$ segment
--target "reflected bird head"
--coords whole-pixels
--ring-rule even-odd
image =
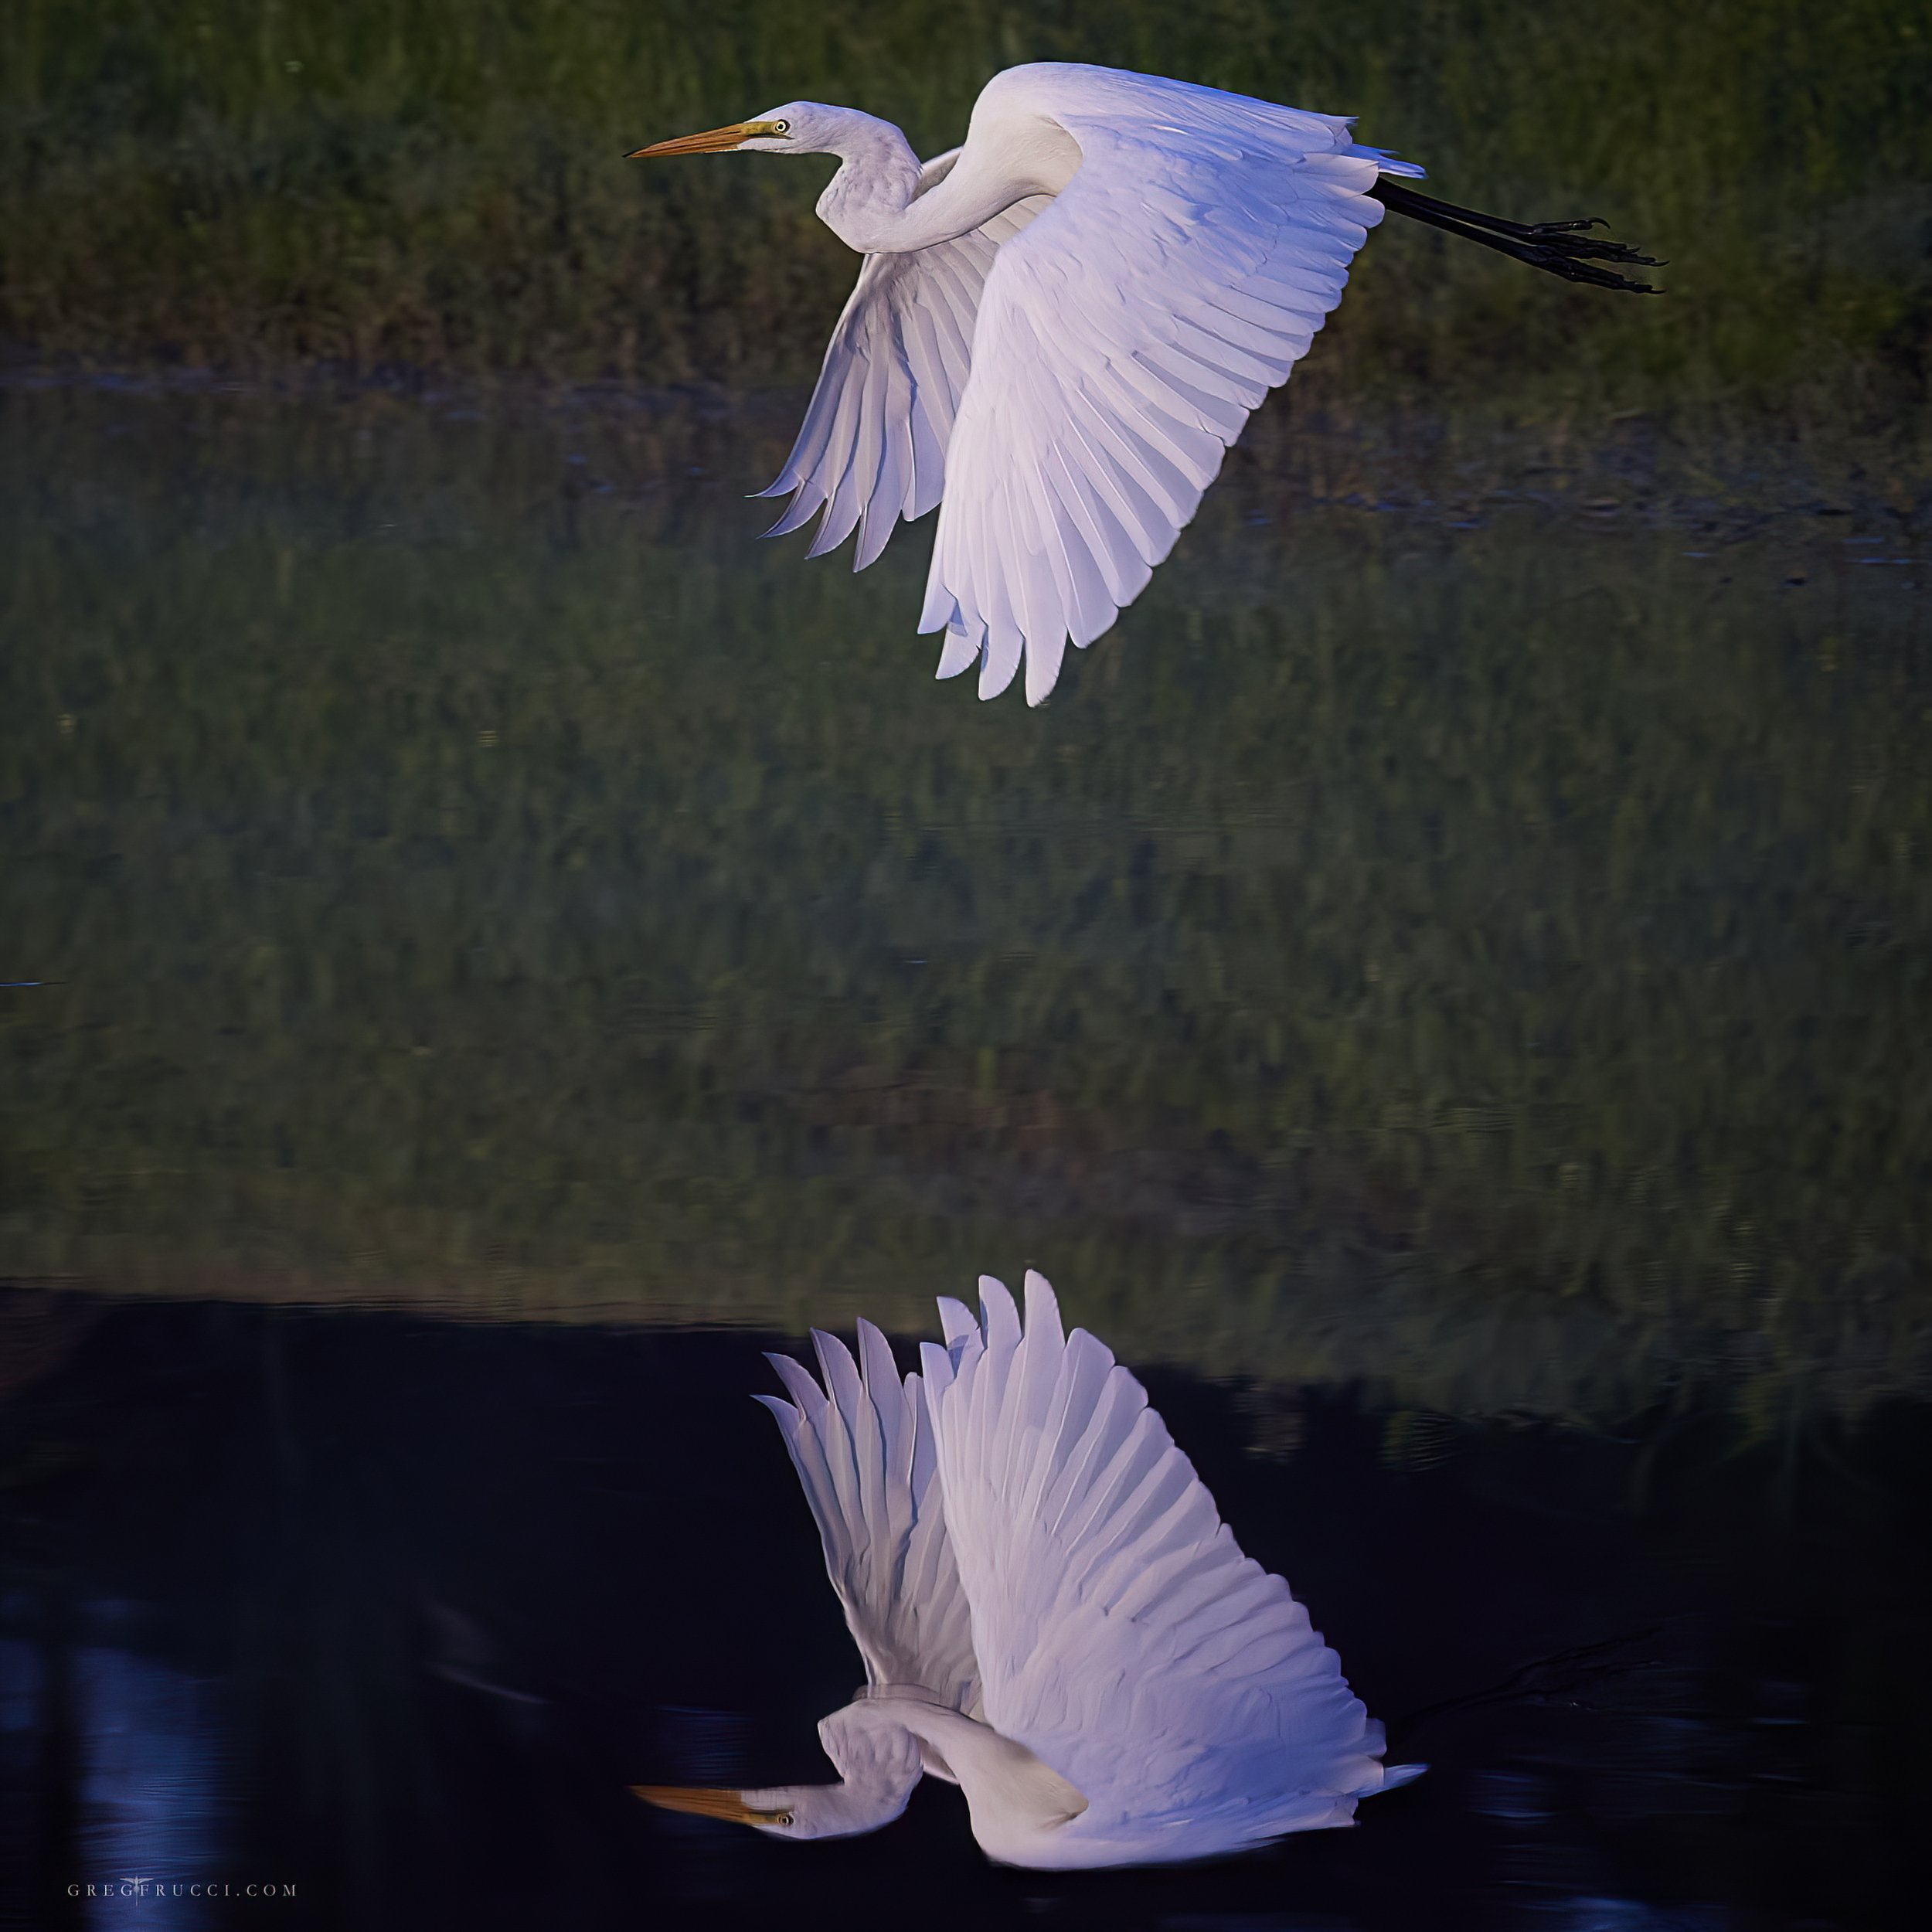
[[[751,1826],[772,1836],[802,1839],[844,1836],[872,1829],[903,1806],[903,1794],[882,1814],[876,1798],[839,1784],[747,1790],[693,1787],[641,1785],[631,1787],[634,1795],[662,1809]]]
[[[779,1792],[750,1793],[730,1789],[696,1787],[641,1785],[631,1787],[634,1794],[652,1805],[670,1811],[783,1832],[794,1826],[796,1815]]]

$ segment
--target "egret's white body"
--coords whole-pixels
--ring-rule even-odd
[[[817,206],[821,219],[867,260],[832,340],[802,430],[770,495],[794,494],[778,532],[823,512],[814,556],[859,532],[855,568],[877,557],[897,522],[941,507],[920,629],[945,631],[940,676],[978,666],[980,696],[997,695],[1024,666],[1029,704],[1053,689],[1068,641],[1083,648],[1109,628],[1171,550],[1250,413],[1288,374],[1340,298],[1352,257],[1384,210],[1368,193],[1381,175],[1423,172],[1351,140],[1349,121],[1165,79],[1087,66],[1049,63],[996,75],[978,98],[964,147],[922,165],[897,127],[855,111],[805,102],[641,154],[746,151],[836,155],[842,164]]]
[[[959,1784],[980,1845],[1000,1862],[1046,1869],[1176,1862],[1228,1854],[1293,1832],[1350,1824],[1359,1799],[1407,1781],[1420,1767],[1383,1767],[1383,1738],[1284,1580],[1245,1557],[1134,1377],[1086,1331],[1064,1335],[1053,1289],[1029,1273],[1025,1329],[1004,1286],[983,1277],[981,1318],[942,1299],[944,1346],[925,1345],[921,1374],[900,1376],[885,1338],[862,1321],[858,1362],[835,1337],[814,1333],[824,1386],[796,1362],[774,1356],[792,1400],[760,1396],[777,1417],[820,1532],[828,1570],[867,1669],[868,1689],[819,1726],[838,1784],[716,1793],[644,1787],[654,1801],[753,1824],[778,1836],[821,1837],[871,1830],[897,1816],[922,1774]]]

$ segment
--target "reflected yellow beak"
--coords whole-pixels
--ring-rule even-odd
[[[785,1815],[778,1811],[756,1809],[747,1805],[738,1791],[704,1787],[640,1786],[631,1787],[635,1795],[659,1808],[746,1825],[770,1824],[778,1821]]]
[[[750,138],[773,136],[782,131],[776,123],[753,121],[736,124],[655,144],[626,154],[625,158],[667,158],[682,155],[729,151]]]

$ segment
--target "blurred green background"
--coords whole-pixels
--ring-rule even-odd
[[[59,388],[0,397],[0,622],[31,647],[0,656],[0,978],[48,982],[0,992],[0,1270],[129,1289],[619,1320],[927,1324],[931,1293],[1035,1261],[1124,1354],[1291,1383],[1360,1380],[1432,1408],[1617,1414],[1707,1380],[1848,1408],[1927,1381],[1932,1092],[1923,1077],[1932,945],[1932,603],[1891,513],[1700,517],[1547,468],[1392,504],[1372,464],[1343,501],[1311,501],[1319,442],[1275,461],[1243,449],[1145,597],[1037,712],[931,682],[934,643],[910,635],[926,546],[909,532],[865,576],[750,539],[789,413],[614,403],[536,417],[377,394],[289,403]]]
[[[1664,302],[1572,289],[1405,223],[1374,241],[1334,328],[1295,384],[1317,400],[1397,397],[1589,419],[1634,407],[1689,419],[1773,408],[1778,436],[1910,432],[1924,394],[1932,289],[1932,15],[1897,0],[1371,0],[1345,9],[1233,1],[1053,0],[1028,7],[888,0],[15,0],[0,15],[0,334],[40,355],[265,368],[301,362],[631,380],[796,380],[812,370],[853,262],[811,213],[829,165],[747,158],[626,165],[624,149],[802,97],[852,104],[901,122],[924,152],[957,142],[976,90],[998,68],[1032,58],[1086,59],[1359,114],[1362,137],[1423,162],[1447,198],[1522,217],[1599,214],[1670,262]]]

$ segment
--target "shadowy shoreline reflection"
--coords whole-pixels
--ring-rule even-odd
[[[1065,1878],[998,1870],[979,1856],[955,1792],[921,1788],[903,1820],[869,1841],[774,1847],[707,1821],[645,1813],[627,1785],[821,1777],[812,1722],[850,1693],[853,1660],[792,1473],[747,1389],[774,1335],[445,1326],[399,1315],[306,1315],[223,1304],[66,1304],[60,1336],[0,1400],[0,1750],[9,1873],[35,1922],[53,1925],[240,1923],[239,1906],[87,1906],[64,1886],[100,1871],[294,1883],[295,1900],[247,1906],[250,1924],[767,1923],[835,1899],[849,1921],[975,1924],[1036,1910],[1068,1926],[1881,1925],[1910,1921],[1910,1817],[1926,1784],[1917,1738],[1932,1691],[1932,1410],[1902,1403],[1757,1443],[1718,1415],[1653,1413],[1612,1434],[1377,1412],[1342,1390],[1240,1388],[1151,1369],[1143,1379],[1250,1553],[1288,1574],[1400,1753],[1434,1767],[1362,1831],[1321,1835],[1225,1866]]]

